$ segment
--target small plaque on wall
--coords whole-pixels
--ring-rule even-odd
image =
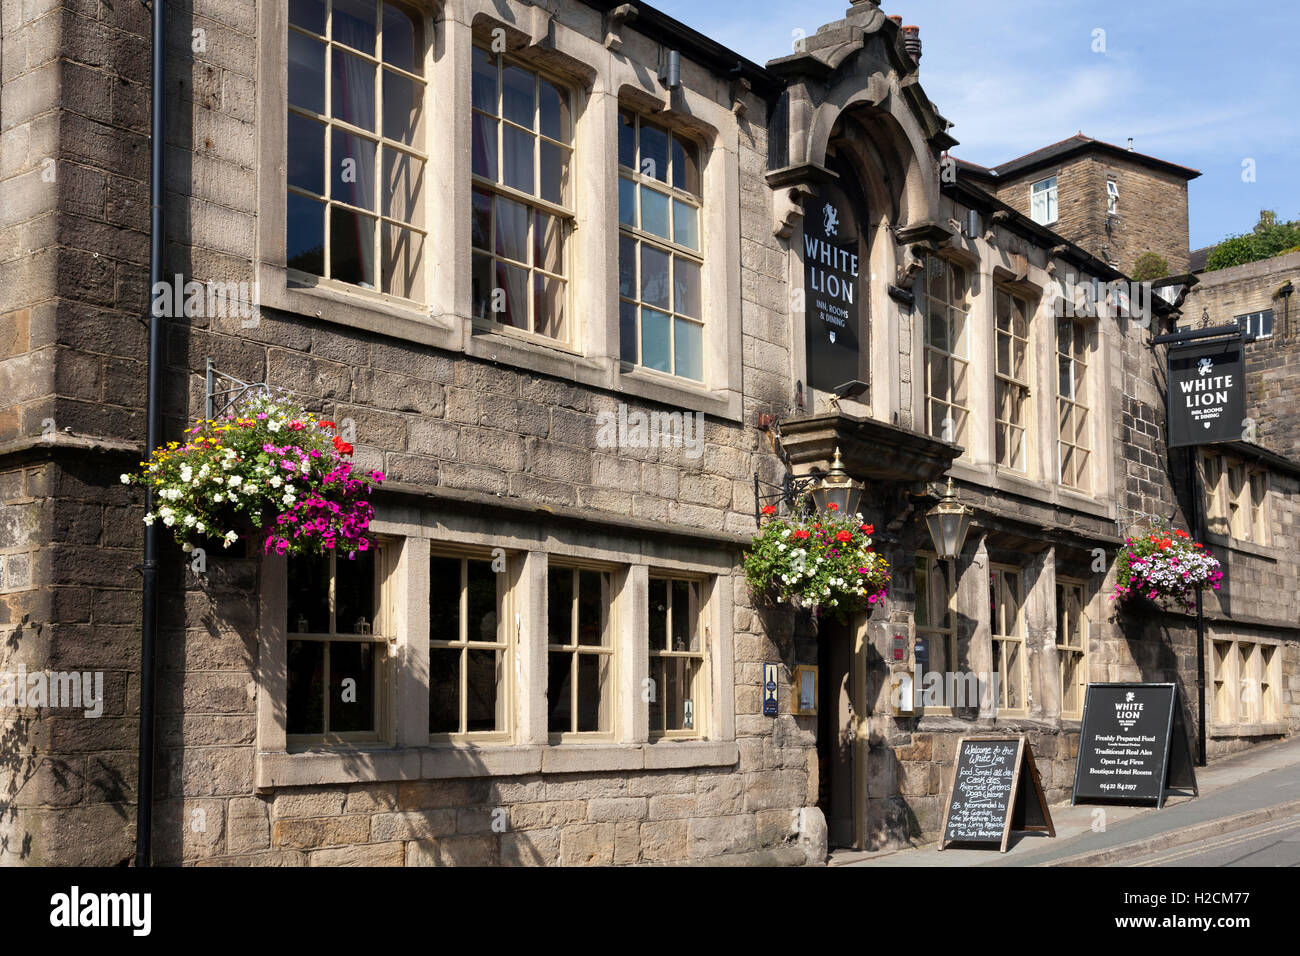
[[[811,665],[797,665],[794,669],[792,677],[794,704],[794,715],[816,715],[818,706],[817,687],[818,667]]]

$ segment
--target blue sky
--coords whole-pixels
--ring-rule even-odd
[[[1228,235],[1249,231],[1262,209],[1274,209],[1281,219],[1300,219],[1300,63],[1300,7],[1291,0],[1240,0],[1227,4],[1205,0],[1075,0],[979,0],[883,0],[882,9],[920,27],[922,85],[941,113],[953,123],[957,157],[991,166],[1081,132],[1123,146],[1133,136],[1135,149],[1203,172],[1190,183],[1190,246],[1212,245]],[[760,64],[790,52],[795,29],[811,35],[820,25],[843,17],[848,0],[653,0],[656,7]],[[1104,30],[1105,52],[1093,52],[1094,30]],[[1243,182],[1243,161],[1254,160],[1255,181]]]

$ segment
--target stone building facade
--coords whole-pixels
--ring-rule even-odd
[[[990,169],[960,162],[958,168],[979,181],[982,186],[1022,214],[1033,217],[1127,275],[1132,272],[1140,255],[1153,251],[1168,261],[1171,276],[1188,273],[1188,182],[1200,175],[1198,171],[1079,134]],[[1035,192],[1050,189],[1052,199],[1042,198],[1039,211],[1035,209]]]
[[[202,567],[168,543],[162,564],[154,836],[156,863],[230,865],[656,864],[708,860],[817,864],[829,845],[877,848],[936,836],[958,738],[986,730],[1028,733],[1052,799],[1067,796],[1078,744],[1080,693],[1088,680],[1174,680],[1195,725],[1195,627],[1185,616],[1117,614],[1106,598],[1122,533],[1139,515],[1184,513],[1162,432],[1161,364],[1146,340],[1176,317],[1161,300],[1150,320],[1063,315],[1059,282],[1123,277],[1084,246],[1035,222],[976,176],[941,177],[950,127],[919,86],[919,46],[872,2],[858,2],[794,53],[760,68],[648,7],[601,2],[194,2],[169,5],[166,273],[201,283],[257,284],[254,314],[223,311],[168,319],[165,415],[172,435],[206,409],[206,370],[291,391],[312,410],[353,427],[357,462],[389,476],[375,497],[378,549],[365,574],[230,549]],[[132,857],[139,706],[140,495],[116,479],[143,457],[148,231],[148,12],[132,5],[6,3],[0,148],[0,548],[5,669],[102,671],[103,715],[42,707],[4,710],[0,862],[117,864]],[[839,448],[895,575],[886,606],[842,624],[770,606],[749,593],[738,565],[756,524],[755,488],[827,468]],[[1215,642],[1268,644],[1269,719],[1223,706],[1224,749],[1300,727],[1296,592],[1297,474],[1283,458],[1266,460],[1269,543],[1233,551],[1227,593],[1210,615]],[[836,397],[811,352],[823,348],[805,284],[806,219],[836,209],[859,258],[857,392]],[[365,646],[368,695],[359,729],[330,725],[302,694],[331,652]],[[905,706],[919,637],[934,669],[1002,677],[998,698]],[[935,559],[923,518],[946,474],[976,514],[963,554],[952,563]],[[778,717],[762,714],[763,669],[818,666],[820,713],[795,715],[788,680],[778,686]],[[610,424],[653,414],[678,429],[653,446]],[[367,603],[365,630],[338,620],[344,591]],[[1222,674],[1249,681],[1257,659],[1233,647]]]

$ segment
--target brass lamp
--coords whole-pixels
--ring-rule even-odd
[[[837,510],[840,514],[856,514],[863,487],[860,483],[852,479],[844,470],[840,450],[836,446],[831,469],[821,480],[815,483],[810,492],[817,510],[824,513],[831,510]],[[832,509],[831,504],[837,506]]]
[[[930,535],[939,559],[950,560],[960,556],[971,522],[974,511],[958,501],[952,478],[949,477],[944,495],[940,500],[925,516]]]

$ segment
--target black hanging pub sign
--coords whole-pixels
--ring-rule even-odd
[[[1243,338],[1238,334],[1230,338],[1171,345],[1168,354],[1168,446],[1172,448],[1242,440],[1246,427],[1246,389]]]
[[[821,191],[805,201],[803,249],[807,364],[810,387],[828,391],[859,378],[860,322],[863,307],[861,299],[864,288],[860,280],[859,241],[852,211],[842,191],[824,186]]]

